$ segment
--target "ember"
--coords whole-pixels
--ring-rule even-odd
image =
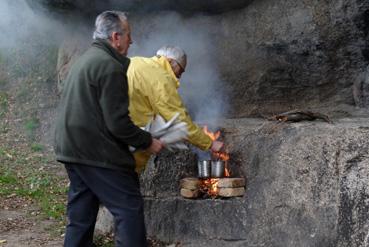
[[[217,178],[211,178],[207,179],[204,179],[201,181],[200,190],[203,193],[208,195],[213,198],[217,197],[218,195],[218,185],[219,179]]]

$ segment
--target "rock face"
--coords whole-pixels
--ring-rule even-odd
[[[369,65],[361,74],[360,72],[354,83],[353,88],[353,94],[354,96],[355,104],[360,107],[366,107],[366,109],[369,105]]]
[[[301,246],[368,247],[369,234],[369,118],[336,120],[334,125],[318,121],[295,123],[281,123],[250,119],[228,120],[223,123],[226,143],[230,143],[231,167],[234,176],[243,176],[247,180],[245,196],[241,198],[221,199],[206,199],[190,200],[179,197],[179,178],[196,175],[196,164],[188,152],[171,154],[165,153],[152,161],[142,177],[142,191],[145,196],[145,209],[148,234],[166,242],[179,242],[186,246],[277,246],[290,247]]]
[[[41,7],[47,10],[70,12],[74,11],[86,14],[95,14],[105,10],[116,9],[128,11],[138,11],[143,12],[165,10],[172,10],[182,12],[189,12],[200,11],[218,13],[247,6],[252,0],[174,0],[160,0],[154,2],[150,0],[112,0],[103,2],[99,0],[60,0],[56,1],[50,0],[27,0],[30,6],[39,8]]]
[[[221,26],[218,40],[219,66],[226,81],[230,82],[226,86],[233,100],[231,108],[234,112],[234,116],[283,111],[293,108],[308,107],[317,107],[336,108],[341,104],[348,104],[353,105],[352,86],[357,77],[365,68],[369,60],[368,52],[369,42],[369,2],[357,0],[341,1],[318,1],[314,0],[300,1],[266,1],[255,1],[247,8],[218,16]]]
[[[87,11],[91,9],[98,10],[133,3],[140,3],[140,10],[147,9],[145,13],[133,8],[130,17],[133,29],[134,44],[130,51],[130,55],[153,55],[158,48],[164,44],[169,43],[182,46],[188,54],[189,60],[187,72],[183,75],[182,94],[185,102],[194,113],[208,104],[213,104],[212,109],[228,105],[224,115],[234,118],[264,115],[281,112],[297,108],[313,108],[338,116],[353,116],[353,106],[364,107],[368,105],[367,73],[366,68],[369,62],[369,2],[365,0],[329,1],[306,0],[258,1],[203,1],[197,4],[181,4],[188,1],[160,1],[159,6],[166,5],[186,9],[188,13],[159,12],[151,7],[148,1],[111,1],[107,4],[88,1],[70,1],[64,0],[55,5],[59,9],[64,9],[71,4],[76,8]],[[197,11],[190,9],[205,6],[219,6],[219,10],[229,4],[238,8],[228,11],[220,11],[211,15],[200,15]],[[30,1],[32,5],[57,3],[54,1]],[[215,100],[225,94],[221,102]],[[91,25],[91,19],[87,22]],[[83,5],[88,2],[88,6]]]

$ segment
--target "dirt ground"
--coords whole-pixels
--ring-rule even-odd
[[[62,246],[63,242],[63,236],[50,229],[56,227],[57,223],[55,220],[49,219],[44,219],[39,216],[39,211],[31,202],[24,199],[21,199],[15,196],[10,196],[6,197],[0,197],[0,247],[20,247],[29,246],[33,247],[42,246]]]
[[[23,247],[27,246],[32,247],[46,246],[51,247],[58,247],[63,246],[64,231],[64,227],[61,228],[59,223],[52,219],[46,219],[41,217],[38,208],[30,201],[14,196],[10,196],[6,197],[0,197],[0,247]],[[96,246],[113,246],[111,237],[104,237],[106,238],[101,238],[96,242]],[[149,239],[149,247],[162,247],[167,246],[174,247],[179,245],[169,245],[153,239]]]

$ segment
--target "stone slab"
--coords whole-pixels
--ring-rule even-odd
[[[201,182],[200,179],[196,178],[183,178],[185,179],[181,179],[180,183],[180,187],[185,189],[192,190],[197,190],[199,187]]]
[[[220,178],[217,185],[218,188],[231,188],[244,187],[245,185],[245,179],[243,178]]]
[[[219,188],[219,196],[226,197],[234,197],[243,196],[245,193],[245,188],[243,187],[239,187],[237,188]]]
[[[181,196],[185,198],[198,198],[199,196],[199,190],[193,190],[182,188],[181,187],[180,192]]]

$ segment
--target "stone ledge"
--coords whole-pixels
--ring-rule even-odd
[[[241,246],[282,246],[286,247],[305,246],[334,246],[341,247],[356,243],[355,247],[362,247],[369,227],[369,185],[369,118],[336,120],[333,125],[321,122],[279,123],[260,120],[239,119],[224,121],[225,142],[233,144],[230,148],[231,156],[231,169],[247,179],[246,192],[245,196],[240,198],[223,199],[184,199],[179,196],[179,180],[184,177],[194,176],[196,164],[190,152],[164,153],[155,159],[142,177],[144,195],[160,195],[145,198],[145,211],[148,235],[166,242],[176,242],[187,243],[183,246],[202,246],[198,243],[213,241],[226,244],[239,242]],[[248,240],[242,244],[243,238]]]

